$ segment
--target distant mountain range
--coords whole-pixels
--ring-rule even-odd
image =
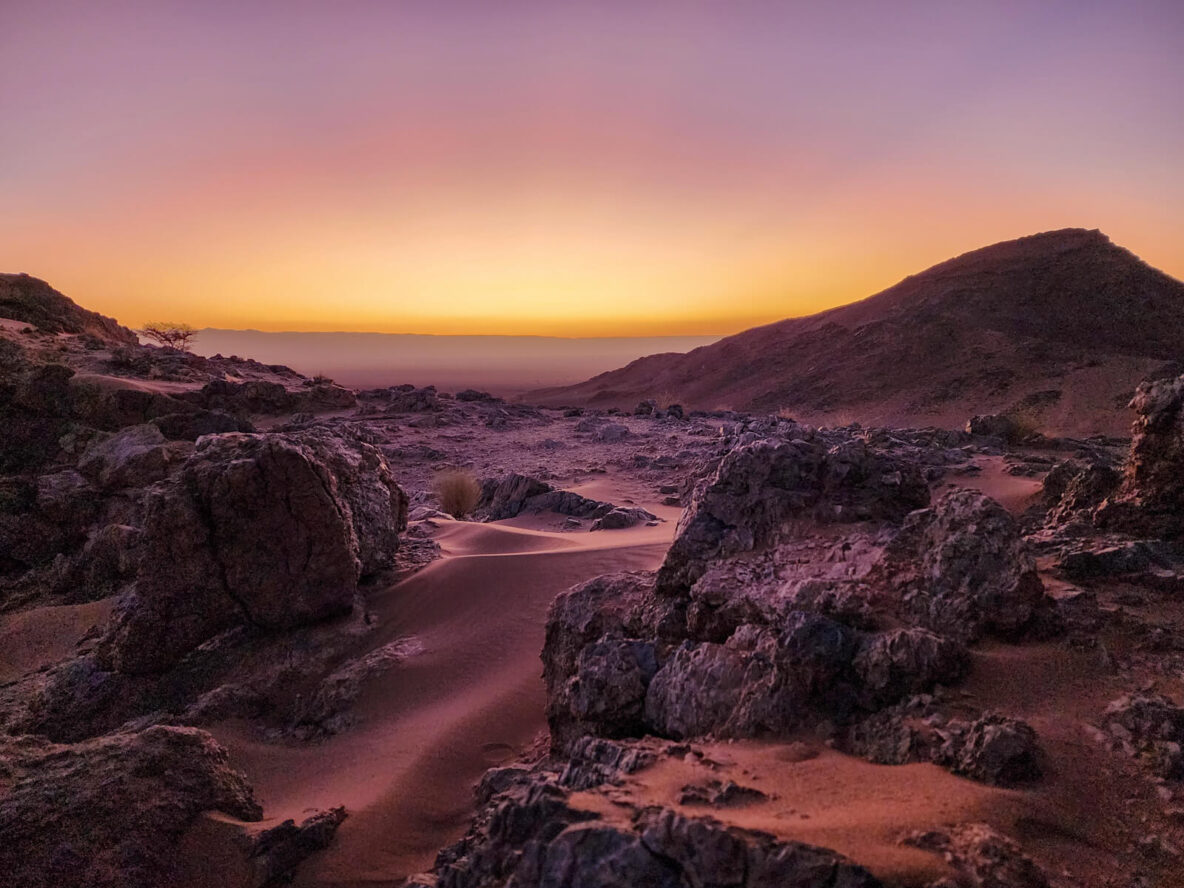
[[[409,383],[454,390],[476,388],[503,395],[519,393],[533,388],[573,383],[645,355],[661,352],[683,352],[717,341],[719,337],[561,338],[557,337],[432,335],[341,332],[263,332],[252,330],[203,329],[197,335],[193,350],[208,357],[218,353],[252,358],[270,364],[285,364],[307,375],[324,374],[344,385],[357,388],[378,387]]]
[[[1126,433],[1131,417],[1125,406],[1139,380],[1184,370],[1184,285],[1117,246],[1098,230],[1064,229],[997,244],[948,260],[862,301],[813,315],[755,328],[686,353],[649,356],[576,385],[532,391],[522,398],[535,403],[632,407],[641,399],[655,397],[678,401],[688,407],[785,412],[807,421],[956,426],[972,413],[1007,412],[1023,415],[1045,430],[1066,433]]]

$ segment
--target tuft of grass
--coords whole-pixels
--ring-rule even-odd
[[[481,485],[472,473],[462,469],[453,469],[441,472],[434,480],[433,489],[442,510],[458,519],[464,518],[475,509],[480,499]]]

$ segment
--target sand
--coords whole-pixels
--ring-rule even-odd
[[[366,685],[355,707],[360,722],[350,730],[317,745],[278,745],[259,741],[241,724],[221,724],[212,730],[254,786],[267,818],[252,831],[323,808],[345,805],[350,814],[330,848],[301,867],[295,884],[307,886],[386,886],[430,866],[438,849],[462,835],[472,812],[472,787],[488,767],[513,758],[545,729],[540,659],[546,610],[557,592],[608,571],[657,568],[672,537],[675,523],[596,533],[562,534],[500,525],[442,521],[438,535],[445,557],[395,586],[372,595],[369,603],[381,626],[367,641],[374,648],[402,637],[417,642],[422,651]],[[236,857],[225,853],[226,830],[204,821],[188,838],[188,857],[206,857],[202,872],[192,871],[189,884],[211,884],[213,866],[227,885],[235,884]]]
[[[30,610],[0,615],[0,683],[4,683],[74,655],[76,645],[92,628],[105,622],[111,610],[111,599],[81,604],[35,608]]]

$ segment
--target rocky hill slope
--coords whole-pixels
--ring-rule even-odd
[[[1139,382],[1176,372],[1184,358],[1184,284],[1147,265],[1097,231],[1066,228],[979,249],[933,267],[863,301],[804,318],[794,318],[744,332],[688,353],[650,356],[575,386],[537,391],[524,396],[530,403],[633,407],[640,399],[663,398],[698,408],[774,412],[784,408],[800,419],[833,423],[852,419],[883,425],[954,425],[968,414],[1011,412],[1044,429],[1064,434],[1124,433],[1134,416],[1125,408]]]

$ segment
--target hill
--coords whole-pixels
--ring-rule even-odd
[[[26,274],[0,274],[0,318],[23,322],[48,333],[88,334],[106,343],[133,345],[139,343],[136,334],[111,318],[83,308],[42,280]]]
[[[694,408],[789,412],[810,422],[853,421],[892,425],[960,425],[970,413],[1017,413],[1047,430],[1062,433],[1126,433],[1132,417],[1125,406],[1140,380],[1177,373],[1184,358],[1184,284],[1151,267],[1095,230],[1065,229],[996,244],[948,260],[862,301],[814,315],[755,328],[687,353],[651,356],[573,386],[534,391],[524,397],[534,403],[631,407],[643,398],[662,397]]]

